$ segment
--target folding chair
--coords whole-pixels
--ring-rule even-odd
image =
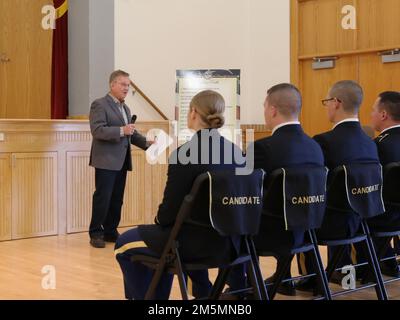
[[[384,168],[383,183],[383,196],[385,207],[389,215],[391,211],[396,210],[400,212],[400,162],[395,162],[387,164]],[[400,234],[400,228],[399,230],[385,231],[372,231],[371,234],[373,240],[380,238],[386,239],[382,244],[376,248],[378,260],[382,262],[393,258],[397,260],[397,255],[396,244],[397,246]],[[394,239],[395,249],[395,256],[392,257],[382,258],[384,255],[387,247],[389,246],[392,239]],[[385,284],[400,280],[400,278],[398,277],[383,281]],[[365,279],[369,279],[369,275],[367,275]]]
[[[302,277],[297,277],[296,279],[308,277],[315,275],[318,277],[320,287],[323,293],[323,297],[328,300],[332,300],[328,286],[328,282],[316,240],[315,229],[320,227],[322,223],[325,211],[326,180],[327,174],[327,168],[323,167],[309,167],[285,168],[278,169],[272,172],[268,178],[266,190],[264,198],[264,209],[263,214],[267,220],[269,216],[285,219],[286,230],[297,230],[305,233],[309,239],[304,241],[302,245],[295,247],[285,248],[280,252],[284,258],[282,264],[278,264],[276,272],[276,276],[272,284],[265,284],[270,287],[268,292],[270,299],[274,298],[280,284],[287,281],[291,281],[295,278],[283,279],[290,269],[291,261],[296,254],[309,252],[317,274],[312,274]],[[274,253],[256,250],[259,256],[273,256]]]
[[[252,236],[258,232],[262,206],[262,195],[264,174],[263,170],[255,170],[251,175],[243,176],[235,175],[234,171],[218,171],[204,173],[198,176],[194,182],[190,193],[186,195],[178,213],[176,220],[162,254],[160,258],[146,255],[136,255],[132,257],[132,261],[139,262],[156,271],[145,296],[145,300],[152,299],[162,274],[166,272],[177,275],[183,300],[187,300],[188,296],[185,274],[186,271],[219,268],[219,272],[208,299],[218,299],[220,296],[230,271],[233,266],[242,264],[246,265],[253,291],[257,299],[269,299],[264,286],[259,286],[260,273],[259,264],[255,263]],[[204,228],[212,228],[223,237],[230,237],[232,249],[236,254],[228,263],[220,264],[211,263],[205,259],[196,260],[196,263],[186,263],[180,254],[179,247],[185,245],[179,243],[178,238],[181,227],[185,224],[189,224]],[[209,216],[208,223],[194,216],[195,206],[198,201],[204,201],[209,204],[209,212],[205,212],[203,216]],[[208,188],[208,193],[200,192],[200,188]],[[202,196],[207,193],[207,197]]]
[[[357,213],[361,219],[361,232],[352,237],[337,239],[331,239],[327,240],[318,238],[318,245],[327,246],[339,246],[326,270],[328,279],[330,280],[334,271],[339,271],[343,268],[336,268],[344,253],[345,246],[359,243],[364,246],[365,251],[368,263],[372,270],[375,281],[374,283],[354,288],[332,293],[332,297],[334,297],[372,287],[374,287],[379,300],[387,300],[387,294],[384,285],[381,272],[368,225],[366,221],[370,218],[384,212],[384,207],[382,199],[382,166],[378,163],[356,163],[349,165],[336,167],[332,172],[331,182],[328,187],[327,194],[327,208],[339,213]]]

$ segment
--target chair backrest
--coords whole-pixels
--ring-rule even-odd
[[[400,209],[400,162],[393,162],[388,164],[384,166],[383,185],[383,198],[386,206],[388,206],[387,210],[394,209]]]
[[[327,206],[333,210],[344,211],[352,211],[356,213],[362,218],[367,219],[385,212],[382,193],[382,166],[376,162],[369,162],[367,163],[356,163],[344,165],[335,168],[330,174],[327,195]]]
[[[223,236],[248,235],[254,235],[258,233],[262,210],[264,171],[261,169],[257,169],[248,175],[236,175],[234,171],[222,171],[208,172],[209,180],[209,215],[211,226]]]
[[[324,216],[326,204],[326,185],[328,168],[320,166],[303,166],[305,167],[282,168],[275,170],[269,175],[265,185],[264,208],[263,214],[284,218],[286,230],[307,230],[319,228],[321,226]]]

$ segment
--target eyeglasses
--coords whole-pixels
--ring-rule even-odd
[[[121,87],[125,88],[129,88],[130,86],[130,84],[128,83],[121,82],[117,82]]]
[[[339,99],[334,97],[333,98],[329,98],[321,100],[321,101],[323,105],[323,106],[327,106],[329,101],[336,101],[340,103],[343,102]]]

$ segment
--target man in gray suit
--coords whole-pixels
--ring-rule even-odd
[[[89,229],[90,243],[95,248],[105,248],[105,241],[115,242],[119,234],[117,230],[120,221],[127,171],[132,171],[131,150],[130,143],[132,143],[145,151],[151,143],[146,138],[137,132],[131,120],[131,112],[124,102],[130,86],[129,74],[118,69],[109,76],[110,91],[106,96],[96,100],[92,103],[89,116],[91,132],[93,137],[89,165],[95,167],[95,191],[93,195],[92,217]]]

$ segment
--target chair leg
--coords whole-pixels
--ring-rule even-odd
[[[256,274],[255,268],[252,260],[249,260],[247,264],[247,273],[249,277],[251,286],[253,289],[253,294],[257,301],[258,300],[262,300],[262,298],[259,287]]]
[[[390,245],[391,238],[389,237],[385,239],[385,240],[379,247],[375,247],[376,249],[377,254],[377,258],[380,264],[380,259],[384,256],[388,246]],[[370,279],[371,279],[372,275],[370,268],[366,268],[365,272],[362,275],[363,282],[367,283]],[[374,242],[373,242],[374,244],[376,243]]]
[[[261,295],[261,299],[264,300],[269,300],[267,289],[265,285],[261,270],[259,261],[259,257],[257,255],[255,247],[253,241],[249,241],[249,245],[248,245],[250,252],[250,253],[252,260],[253,265],[255,270],[256,278]]]
[[[162,261],[155,271],[154,275],[153,276],[148,289],[146,292],[144,300],[150,300],[154,299],[154,296],[155,292],[165,268],[165,260],[163,263]]]
[[[273,300],[275,296],[279,286],[287,273],[290,269],[291,262],[294,256],[293,255],[290,255],[281,259],[283,259],[283,264],[282,262],[281,267],[278,267],[276,271],[276,277],[272,286],[269,292],[268,293],[271,301],[272,300]]]
[[[388,298],[382,275],[378,258],[377,258],[375,249],[371,236],[369,228],[367,223],[363,220],[361,223],[362,228],[365,234],[367,235],[366,242],[374,271],[375,278],[377,282],[377,286],[375,286],[379,300],[388,300]]]
[[[331,292],[329,288],[328,278],[327,277],[322,261],[317,243],[315,232],[311,231],[309,233],[312,241],[313,247],[314,262],[319,276],[320,281],[319,281],[323,291],[323,294],[326,300],[332,300]]]
[[[231,267],[226,267],[228,268],[220,269],[219,271],[216,279],[212,287],[209,297],[210,300],[215,300],[219,299],[220,296],[224,287],[229,274],[231,269]]]
[[[183,271],[182,265],[179,254],[178,255],[177,250],[175,247],[173,251],[176,251],[175,267],[177,271],[177,275],[181,293],[183,301],[184,300],[188,300],[187,284],[185,278]]]
[[[377,262],[375,251],[372,244],[368,241],[368,237],[367,239],[363,241],[366,247],[368,253],[367,256],[368,261],[370,266],[371,266],[376,282],[375,288],[377,296],[379,300],[386,300],[388,299],[386,290],[383,282],[382,275],[380,269],[379,262]]]

